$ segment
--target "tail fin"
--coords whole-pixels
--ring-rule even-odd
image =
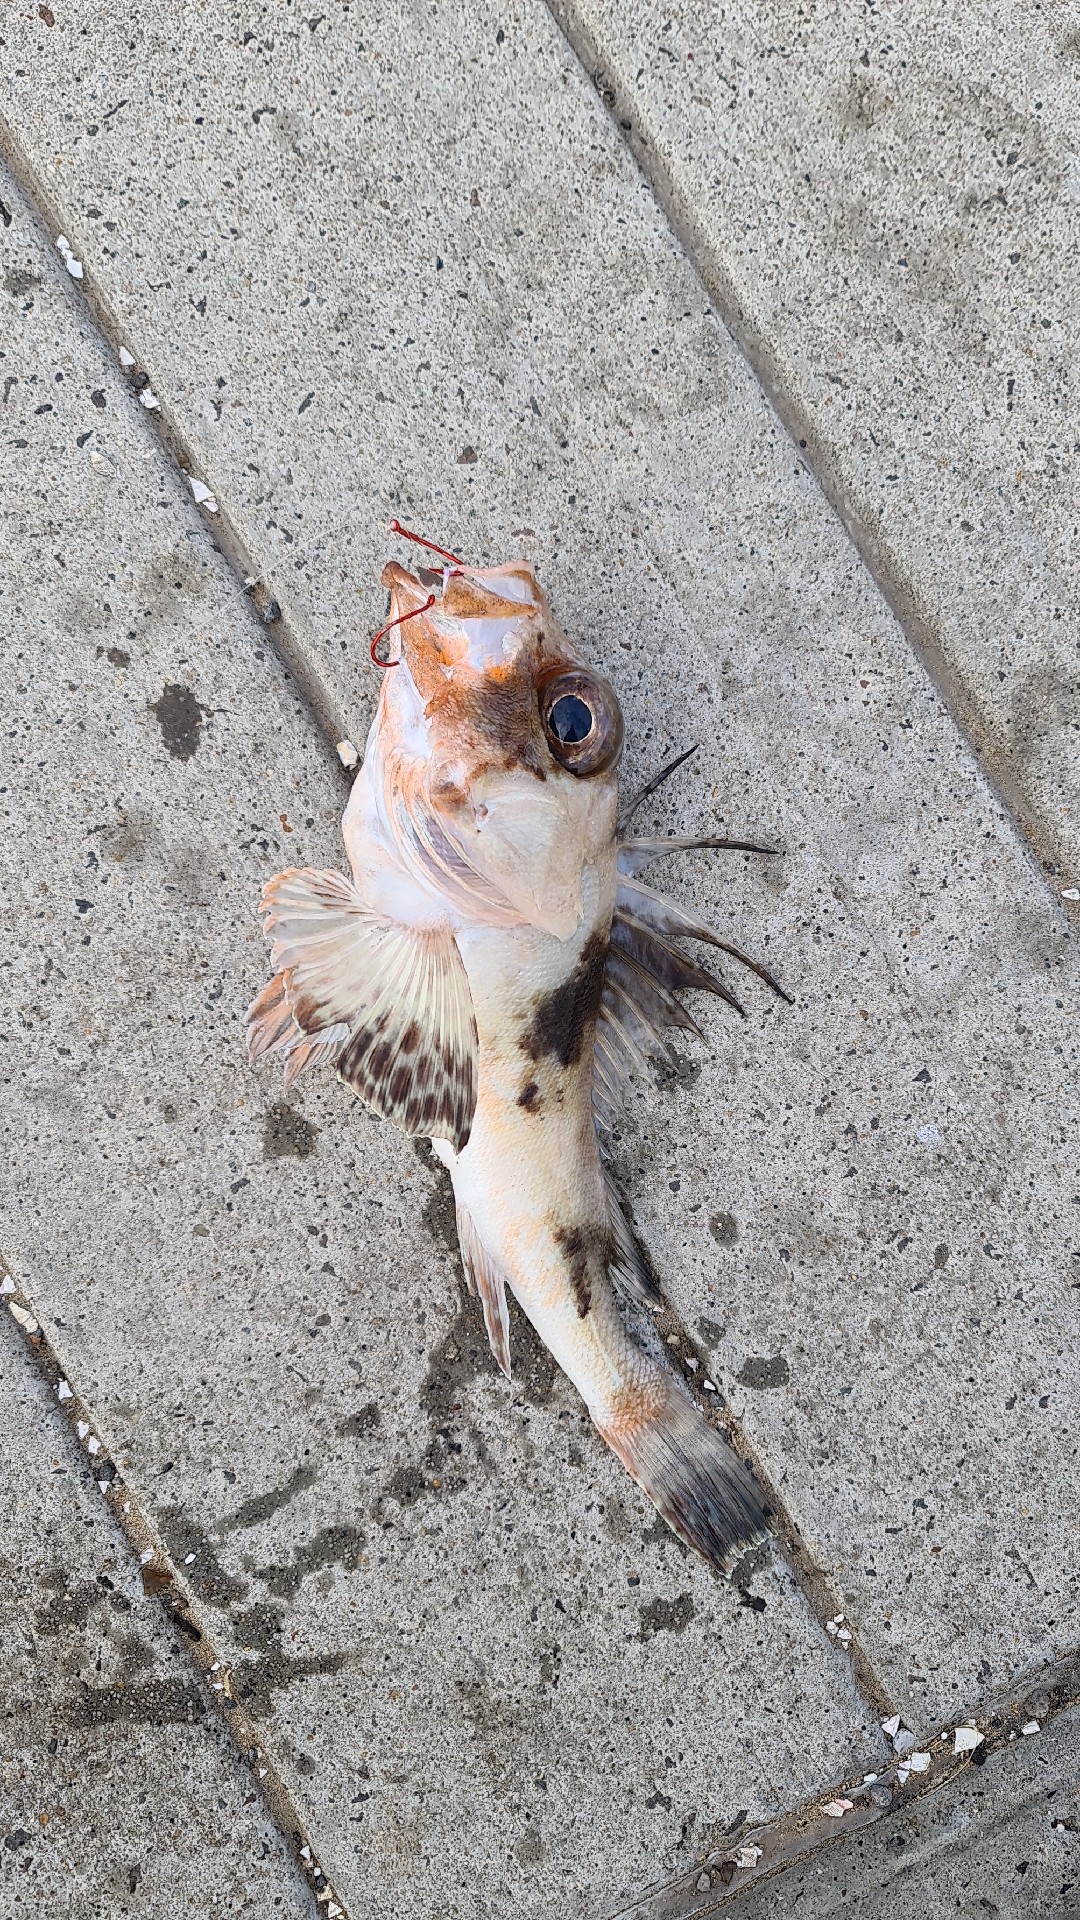
[[[608,1426],[597,1420],[598,1429],[636,1482],[642,1487],[672,1529],[724,1574],[729,1574],[743,1554],[769,1537],[768,1511],[756,1482],[724,1440],[710,1427],[698,1409],[673,1386],[659,1409],[637,1418],[626,1408]]]

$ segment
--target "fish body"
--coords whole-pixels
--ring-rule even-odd
[[[620,837],[617,773],[624,728],[614,690],[570,647],[527,565],[506,568],[385,571],[402,644],[399,662],[389,671],[342,826],[352,877],[292,869],[269,883],[262,900],[275,975],[248,1012],[251,1055],[284,1054],[287,1085],[305,1066],[327,1060],[372,1106],[430,1144],[451,1174],[466,1281],[479,1298],[496,1363],[510,1374],[508,1289],[584,1400],[598,1430],[676,1531],[725,1571],[767,1532],[766,1510],[753,1479],[669,1371],[633,1337],[615,1293],[655,1306],[655,1285],[621,1207],[599,1145],[627,1073],[666,1049],[665,1028],[694,1026],[674,990],[689,985],[733,996],[675,945],[678,937],[699,937],[744,957],[642,883],[637,874],[657,853],[695,843],[632,841]]]

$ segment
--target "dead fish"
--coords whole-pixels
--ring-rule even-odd
[[[775,983],[767,971],[639,878],[653,860],[691,848],[753,845],[720,840],[632,838],[627,823],[644,792],[620,814],[617,775],[625,728],[616,692],[567,641],[527,563],[473,569],[437,547],[446,565],[413,573],[393,562],[383,572],[390,608],[401,652],[388,673],[342,825],[351,872],[288,869],[266,885],[261,905],[275,973],[246,1016],[250,1057],[283,1056],[286,1090],[304,1068],[325,1061],[372,1109],[430,1143],[452,1176],[464,1273],[480,1303],[496,1364],[510,1375],[508,1288],[585,1402],[599,1432],[676,1533],[724,1572],[768,1533],[768,1513],[755,1480],[669,1371],[633,1337],[614,1298],[617,1290],[638,1306],[662,1304],[601,1152],[629,1075],[671,1055],[671,1030],[700,1030],[675,993],[700,988],[742,1008],[725,983],[683,953],[679,940],[707,941]]]

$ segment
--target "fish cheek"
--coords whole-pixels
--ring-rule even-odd
[[[534,1005],[531,1020],[522,1037],[521,1048],[530,1059],[537,1062],[546,1056],[553,1056],[564,1068],[578,1063],[598,1014],[602,995],[608,943],[607,936],[595,931],[587,939],[574,971],[560,985],[539,997]]]

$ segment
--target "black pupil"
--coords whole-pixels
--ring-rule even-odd
[[[581,698],[572,694],[566,694],[553,703],[548,722],[550,730],[559,741],[565,744],[576,744],[586,739],[592,730],[594,722],[591,710]]]

